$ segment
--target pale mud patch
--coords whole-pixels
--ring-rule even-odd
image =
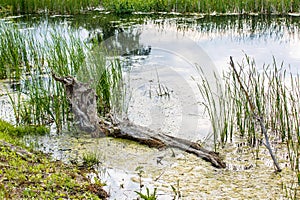
[[[95,153],[100,160],[100,164],[94,167],[98,173],[94,175],[107,184],[106,189],[111,195],[110,199],[136,199],[137,195],[134,191],[139,191],[140,187],[138,172],[136,168],[141,166],[143,171],[142,175],[143,193],[149,188],[151,192],[155,188],[157,188],[159,200],[168,200],[173,198],[174,196],[171,186],[177,187],[179,181],[179,190],[182,195],[182,199],[264,199],[285,199],[286,193],[282,186],[289,186],[293,183],[296,183],[296,175],[291,171],[289,166],[283,155],[281,155],[280,164],[283,169],[282,173],[276,173],[272,164],[271,158],[264,147],[260,147],[258,152],[254,149],[244,146],[230,144],[220,151],[226,162],[228,167],[225,169],[217,169],[211,166],[211,164],[195,156],[176,149],[171,149],[159,150],[140,145],[135,142],[112,138],[92,138],[88,135],[80,135],[65,134],[57,136],[46,136],[40,137],[35,140],[39,145],[39,149],[45,152],[52,153],[53,157],[67,161],[76,159],[80,161],[85,153]],[[284,147],[278,147],[277,151],[281,153]]]
[[[172,191],[169,185],[176,186],[176,182],[179,181],[179,189],[182,194],[182,199],[253,199],[285,199],[286,194],[283,188],[283,184],[288,184],[295,181],[293,172],[287,167],[280,173],[275,173],[273,167],[268,166],[262,161],[248,160],[247,155],[243,156],[244,158],[239,161],[235,160],[233,163],[231,156],[237,156],[229,153],[226,157],[226,163],[229,165],[235,165],[236,168],[242,168],[246,166],[253,165],[249,169],[239,170],[229,168],[222,170],[211,167],[210,164],[187,153],[183,159],[178,159],[174,165],[161,176],[161,180],[155,182],[155,186],[167,192],[171,192]]]

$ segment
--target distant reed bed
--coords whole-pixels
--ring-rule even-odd
[[[77,14],[94,8],[99,6],[99,0],[63,0],[65,1],[59,0],[0,0],[0,5],[2,9],[7,11],[13,14],[24,14],[41,13],[64,14]]]
[[[117,13],[129,13],[135,11],[147,12],[156,11],[172,12],[191,13],[203,13],[207,14],[216,13],[250,13],[281,14],[285,14],[291,12],[300,12],[300,0],[200,0],[151,0],[147,1],[137,0],[102,0],[102,4],[106,9],[111,10]]]
[[[300,0],[151,0],[147,1],[139,0],[68,0],[64,1],[56,0],[0,0],[1,10],[7,10],[14,14],[45,13],[74,14],[102,7],[117,14],[137,12],[170,12],[193,13],[202,13],[206,14],[217,13],[253,13],[276,14],[286,14],[292,12],[300,12]]]

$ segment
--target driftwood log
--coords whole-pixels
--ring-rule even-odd
[[[94,137],[98,136],[107,136],[132,140],[142,144],[161,149],[169,147],[177,148],[197,156],[211,163],[215,167],[220,168],[224,168],[227,166],[218,153],[205,149],[197,143],[175,137],[162,133],[158,133],[144,127],[138,126],[126,121],[116,122],[115,121],[101,118],[97,115],[96,102],[96,94],[94,90],[90,88],[88,84],[79,82],[75,78],[70,76],[64,77],[59,77],[53,74],[53,78],[57,81],[61,82],[65,87],[67,97],[71,104],[72,111],[75,117],[75,121],[79,129],[86,132],[90,132]]]

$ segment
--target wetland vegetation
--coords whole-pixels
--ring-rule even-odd
[[[92,184],[87,177],[85,176],[93,171],[79,169],[79,166],[67,165],[59,161],[51,161],[50,156],[34,151],[30,148],[26,147],[22,138],[24,135],[33,134],[47,134],[50,130],[43,127],[34,127],[30,126],[16,127],[1,120],[0,123],[0,175],[1,179],[0,184],[0,199],[30,199],[34,198],[43,199],[61,198],[82,199],[101,199],[106,198],[107,194],[102,188],[103,184],[99,180]]]
[[[59,133],[61,131],[63,124],[68,122],[69,114],[69,104],[66,98],[63,86],[53,80],[52,74],[58,74],[61,76],[74,76],[81,81],[86,82],[93,80],[92,88],[96,91],[98,98],[98,111],[100,115],[105,115],[111,108],[113,98],[119,96],[118,91],[121,73],[118,61],[113,61],[106,63],[104,56],[98,53],[98,49],[94,50],[93,44],[85,44],[80,38],[78,34],[75,30],[69,30],[66,34],[64,29],[57,24],[58,29],[49,31],[46,33],[38,33],[39,40],[38,41],[29,29],[18,27],[14,24],[10,24],[1,22],[0,38],[1,76],[2,79],[7,79],[16,86],[12,95],[8,94],[13,106],[17,124],[30,124],[45,125],[54,122]]]
[[[144,50],[134,32],[130,30],[132,24],[143,24],[158,16],[149,13],[148,18],[140,18],[138,14],[131,16],[121,16],[126,13],[143,12],[171,12],[209,14],[268,14],[285,15],[300,12],[300,1],[291,1],[287,0],[275,1],[238,0],[234,1],[219,0],[207,1],[186,0],[182,1],[141,1],[137,0],[107,1],[86,1],[76,0],[63,2],[59,1],[12,0],[0,1],[0,12],[5,16],[20,14],[73,14],[86,13],[85,17],[92,16],[91,23],[84,22],[86,18],[55,23],[53,29],[39,21],[24,23],[18,19],[10,21],[6,19],[0,21],[0,79],[5,79],[9,86],[5,90],[11,104],[15,118],[15,126],[0,120],[1,151],[0,156],[0,198],[83,198],[87,199],[102,198],[107,194],[102,191],[102,180],[97,180],[92,184],[86,177],[85,172],[72,165],[65,165],[60,162],[51,162],[49,157],[36,152],[25,146],[22,136],[30,134],[44,135],[49,133],[50,126],[54,123],[56,131],[60,133],[68,129],[74,131],[72,122],[73,116],[70,112],[70,106],[63,85],[55,81],[52,75],[71,76],[85,83],[90,83],[91,88],[95,90],[97,95],[97,111],[100,116],[104,117],[112,111],[117,113],[124,104],[124,78],[124,60],[120,59],[118,50],[128,48],[123,46],[107,56],[104,47],[98,43],[112,37],[116,33],[129,32],[130,41],[134,41],[139,52]],[[259,153],[268,146],[274,150],[276,158],[280,154],[279,165],[292,169],[295,182],[282,182],[282,194],[287,199],[299,199],[300,171],[299,159],[300,143],[299,105],[300,91],[299,74],[289,71],[285,65],[274,58],[273,63],[258,66],[253,58],[246,55],[242,62],[231,63],[237,68],[227,68],[219,79],[216,75],[217,95],[211,88],[207,79],[200,66],[197,67],[202,80],[197,82],[200,91],[206,99],[204,103],[212,124],[215,151],[221,151],[239,138],[246,142],[242,144],[248,147],[256,160],[260,159]],[[243,18],[250,21],[252,27],[241,37],[262,38],[271,30],[280,32],[283,24],[285,30],[293,35],[299,31],[297,19],[293,19],[275,16],[275,23],[271,23],[272,17],[261,16],[253,17],[246,15],[239,18],[238,23],[230,16],[223,16],[227,22],[212,18],[201,18],[196,20],[203,20],[205,25],[195,25],[183,19],[176,20],[176,30],[185,32],[199,30],[207,35],[229,29],[238,32],[243,29]],[[99,156],[92,151],[82,155],[86,167],[91,168],[96,164],[101,164]],[[141,189],[137,194],[144,199],[157,199],[156,189],[151,193],[148,187],[144,195]],[[98,17],[87,10],[104,9],[116,14],[109,14]],[[152,24],[159,26],[168,26],[161,21],[168,16],[163,16]],[[82,29],[89,30],[88,37],[82,38]],[[95,28],[99,22],[106,28],[100,31]],[[174,193],[180,190],[172,187]],[[254,167],[250,164],[246,170]],[[136,18],[134,23],[129,18]],[[132,52],[126,53],[137,56]]]
[[[270,0],[266,1],[262,0],[236,0],[232,1],[228,0],[205,0],[201,1],[195,0],[153,0],[149,1],[135,0],[75,0],[61,1],[57,0],[53,1],[45,0],[40,1],[38,0],[23,0],[19,1],[13,0],[1,0],[0,3],[1,7],[1,11],[6,11],[15,14],[46,13],[69,14],[73,14],[85,12],[88,10],[100,9],[105,9],[119,14],[137,12],[170,12],[193,13],[201,13],[208,14],[216,12],[217,13],[236,13],[240,14],[249,13],[276,14],[299,13],[300,9],[299,2],[298,0]]]

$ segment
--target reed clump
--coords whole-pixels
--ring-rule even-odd
[[[27,60],[26,42],[22,36],[21,32],[19,31],[15,25],[11,24],[0,23],[0,59],[0,79],[8,78],[19,79],[21,78],[22,72],[25,68],[29,66],[28,59]]]
[[[12,14],[27,14],[40,13],[63,14],[77,14],[97,7],[100,5],[99,0],[69,0],[65,1],[57,0],[0,0],[0,6],[5,9],[3,9],[4,11],[9,12]]]
[[[275,0],[269,1],[259,0],[261,1],[253,0],[205,0],[201,1],[197,0],[152,0],[146,2],[141,0],[103,0],[102,3],[105,8],[113,11],[117,13],[130,13],[134,11],[149,12],[153,11],[155,12],[159,11],[170,12],[193,13],[192,12],[209,14],[214,13],[252,13],[275,14],[286,14],[292,12],[300,12],[300,7],[299,0],[296,1],[292,0]]]
[[[271,150],[275,148],[275,144],[279,144],[286,145],[286,152],[280,152],[289,164],[292,170],[300,177],[300,164],[299,166],[300,157],[299,153],[300,149],[300,122],[299,116],[300,108],[299,104],[300,100],[300,75],[292,73],[289,68],[285,68],[282,62],[279,66],[274,57],[272,65],[265,65],[260,68],[256,65],[255,61],[246,55],[242,63],[235,63],[231,60],[231,67],[223,75],[222,80],[217,79],[216,83],[218,86],[214,92],[208,84],[208,81],[199,67],[199,71],[203,81],[198,83],[199,89],[202,95],[206,100],[205,104],[215,133],[215,146],[223,145],[237,137],[246,138],[248,147],[259,148],[262,144],[266,146],[270,153],[278,171],[281,171],[280,167],[276,160],[276,156]]]
[[[14,112],[17,124],[25,124],[46,125],[55,123],[57,131],[61,131],[65,124],[69,124],[72,118],[69,105],[63,85],[55,81],[51,76],[53,73],[59,76],[71,76],[75,77],[80,81],[90,83],[91,87],[95,90],[98,97],[98,114],[104,116],[113,109],[118,102],[116,99],[120,99],[122,73],[121,72],[120,64],[113,59],[111,62],[106,61],[105,56],[99,53],[101,50],[92,50],[98,45],[92,44],[86,44],[76,30],[64,27],[57,24],[55,30],[51,29],[46,32],[43,30],[39,33],[38,31],[32,32],[31,29],[21,29],[14,25],[1,22],[0,25],[6,33],[1,32],[0,48],[0,70],[1,78],[7,78],[10,83],[14,83],[19,86],[12,91],[8,89],[8,93]]]
[[[160,12],[158,11],[167,12],[195,13],[203,13],[207,14],[216,13],[252,13],[275,14],[286,14],[292,12],[300,12],[300,0],[244,0],[201,0],[203,1],[195,0],[150,0],[148,1],[136,0],[69,0],[65,1],[55,0],[0,0],[0,6],[6,10],[13,14],[49,13],[70,14],[76,14],[103,6],[106,9],[114,12],[118,14],[137,12]]]

